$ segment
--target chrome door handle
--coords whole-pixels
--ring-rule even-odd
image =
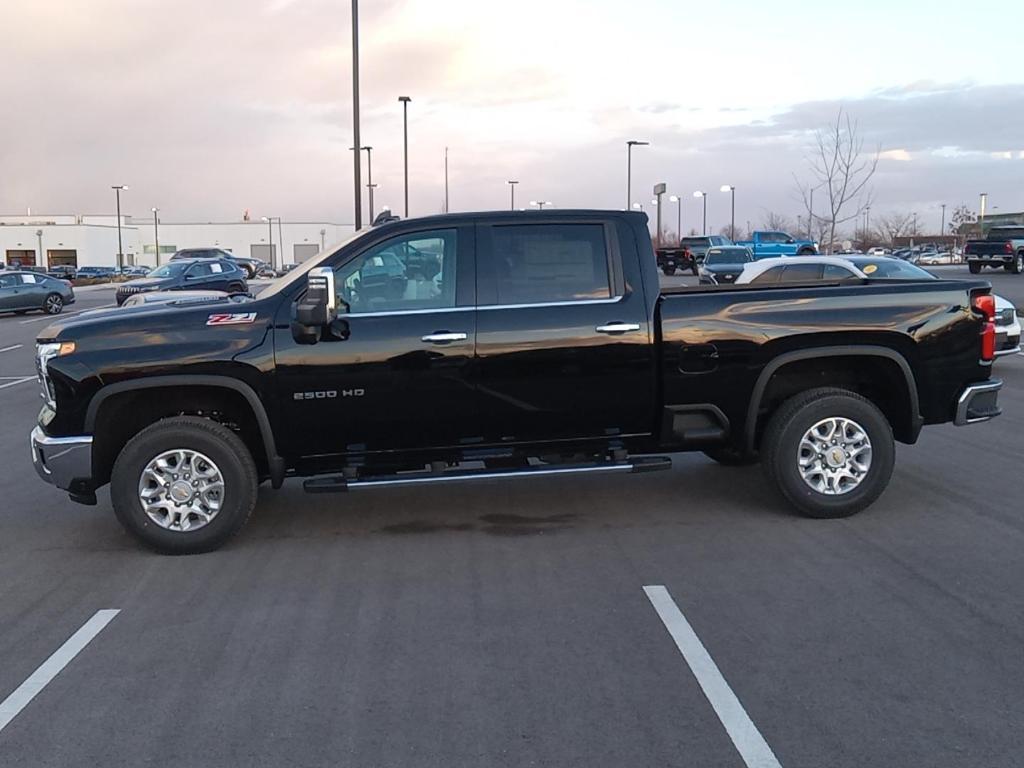
[[[466,333],[452,332],[436,332],[422,337],[422,342],[437,344],[444,344],[453,342],[466,340],[468,337]]]
[[[632,323],[614,322],[608,324],[596,327],[595,331],[599,333],[612,334],[616,334],[634,331],[639,331],[641,327],[639,323]]]

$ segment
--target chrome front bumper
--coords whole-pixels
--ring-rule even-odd
[[[47,436],[38,425],[31,433],[31,444],[33,464],[38,474],[43,480],[64,490],[71,490],[74,481],[90,481],[92,476],[92,436],[54,437]]]
[[[953,424],[959,426],[987,421],[1001,414],[1001,409],[997,404],[998,392],[1002,386],[1002,382],[998,380],[991,380],[986,382],[972,385],[965,388],[958,400]]]

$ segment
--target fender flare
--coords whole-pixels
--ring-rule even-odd
[[[755,446],[757,419],[764,393],[773,375],[785,365],[793,362],[822,357],[876,357],[888,359],[896,363],[902,372],[909,395],[912,436],[915,440],[923,424],[923,419],[920,413],[919,396],[914,374],[906,358],[898,352],[887,347],[868,345],[843,345],[806,349],[785,353],[769,361],[759,375],[752,391],[746,418],[744,444],[748,450],[753,451]]]
[[[102,404],[111,397],[126,392],[167,387],[185,387],[194,386],[215,387],[232,390],[242,395],[253,411],[266,452],[272,487],[276,489],[282,486],[285,474],[285,462],[277,453],[275,438],[265,407],[256,392],[246,383],[233,377],[213,375],[166,375],[149,377],[119,382],[102,387],[90,401],[85,418],[84,427],[87,434],[93,434],[97,415]]]

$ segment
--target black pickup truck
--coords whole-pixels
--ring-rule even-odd
[[[882,494],[894,466],[894,440],[913,444],[924,424],[981,422],[998,415],[999,382],[989,378],[994,350],[994,300],[985,281],[851,281],[661,289],[644,214],[629,212],[547,211],[448,215],[394,222],[365,230],[272,284],[255,299],[114,309],[49,325],[37,339],[38,368],[44,403],[30,441],[37,473],[81,503],[96,503],[96,490],[109,482],[113,510],[126,529],[158,552],[181,553],[216,549],[244,524],[256,504],[260,482],[279,488],[288,477],[303,477],[310,493],[452,481],[602,472],[637,473],[670,468],[665,452],[700,450],[725,465],[761,461],[773,485],[803,515],[825,518],[855,514]],[[405,270],[407,255],[436,264],[438,270]]]
[[[1000,267],[1015,274],[1024,273],[1024,226],[997,226],[991,228],[984,239],[968,240],[965,244],[963,253],[972,274],[978,274],[985,266]]]

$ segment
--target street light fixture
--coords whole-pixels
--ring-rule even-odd
[[[552,205],[551,201],[538,200],[540,201],[531,201],[530,204],[531,206],[536,207],[541,210],[546,206]]]
[[[505,183],[509,184],[511,197],[510,210],[515,211],[515,185],[519,184],[519,181],[515,180],[509,180]]]
[[[682,200],[681,196],[671,195],[669,198],[670,202],[674,202],[677,203],[677,234],[680,239],[682,238],[681,221],[681,214]]]
[[[730,238],[735,240],[735,186],[731,185],[723,185],[719,188],[721,192],[729,192],[731,195],[731,207],[730,230]]]
[[[280,217],[270,217],[264,216],[260,218],[268,224],[268,242],[270,250],[270,263],[272,269],[276,269],[276,259],[272,237],[273,229],[273,223],[275,219],[278,221],[279,227],[279,237],[281,233]],[[283,247],[283,238],[281,238],[281,243]],[[282,255],[282,265],[283,263],[283,253]]]
[[[631,189],[631,154],[633,146],[647,146],[651,143],[647,141],[631,140],[626,141],[627,147],[627,206],[629,206],[632,198]]]
[[[400,96],[397,100],[403,104],[403,152],[404,174],[404,214],[405,218],[409,218],[408,187],[408,127],[407,114],[408,105],[411,100],[409,96]]]
[[[114,185],[110,188],[115,189],[116,201],[117,229],[118,239],[118,244],[117,263],[119,272],[123,267],[123,251],[121,225],[120,196],[120,191],[129,189],[128,185]]]
[[[158,221],[158,216],[159,208],[152,206],[151,211],[153,215],[154,234],[155,244],[155,266],[160,267],[160,251],[159,244]]]
[[[707,192],[698,190],[693,193],[693,197],[698,198],[703,198],[703,216],[702,235],[707,235]]]
[[[637,210],[643,212],[644,208],[642,203],[638,202],[634,202],[631,207],[633,208],[631,209]]]

